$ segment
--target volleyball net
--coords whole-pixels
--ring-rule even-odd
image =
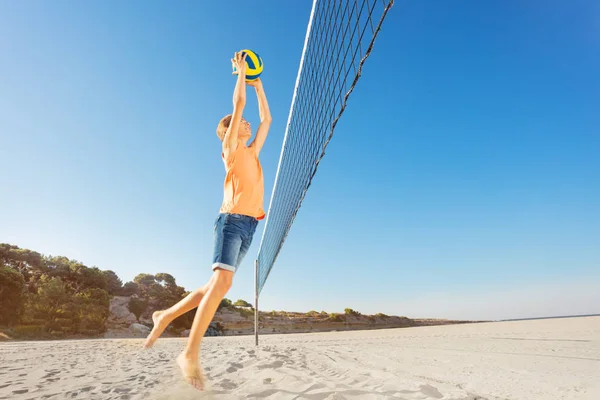
[[[256,271],[256,302],[278,257],[299,209],[315,175],[339,120],[346,108],[348,99],[362,74],[365,62],[371,53],[377,36],[394,0],[314,0],[311,12],[283,143],[274,186],[258,253]]]

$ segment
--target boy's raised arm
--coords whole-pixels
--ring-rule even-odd
[[[246,89],[245,85],[246,71],[246,55],[239,52],[237,52],[231,62],[235,64],[238,76],[233,96],[233,110],[231,122],[224,136],[223,143],[223,149],[224,157],[227,158],[237,147],[237,143],[239,128],[243,112],[246,102]]]
[[[264,89],[260,77],[255,80],[247,84],[254,87],[256,91],[259,107],[260,121],[261,121],[254,140],[250,146],[255,148],[257,154],[260,153],[268,134],[268,133],[272,119]]]

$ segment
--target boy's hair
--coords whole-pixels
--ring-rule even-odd
[[[224,139],[225,134],[230,125],[232,117],[232,113],[222,118],[219,123],[216,131],[217,135],[222,142]]]

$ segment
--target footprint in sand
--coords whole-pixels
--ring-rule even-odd
[[[261,365],[257,365],[258,370],[259,369],[263,369],[272,368],[274,369],[279,368],[282,366],[283,366],[284,362],[280,360],[276,360],[278,361],[274,361],[274,362]]]
[[[226,371],[230,373],[235,372],[239,369],[243,368],[243,365],[236,363],[230,363],[230,366]]]
[[[60,373],[60,370],[46,370],[47,374],[46,375],[42,377],[42,379],[46,379],[52,377],[57,374]]]
[[[440,399],[444,397],[439,391],[438,389],[433,386],[426,384],[428,385],[421,385],[420,390],[423,394],[431,398],[433,398]]]
[[[218,386],[222,387],[223,389],[230,390],[237,388],[238,385],[229,379],[222,379],[218,384]]]

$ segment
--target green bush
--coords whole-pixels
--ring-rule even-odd
[[[11,325],[19,323],[24,307],[26,299],[25,282],[23,275],[18,271],[7,266],[0,264],[0,325]]]
[[[328,319],[333,322],[344,322],[345,320],[344,316],[340,314],[334,313],[332,313],[330,314]]]
[[[20,338],[36,338],[44,335],[45,331],[45,327],[42,325],[22,325],[18,326],[14,326],[13,330],[15,337]]]
[[[348,315],[357,316],[362,315],[359,312],[354,310],[350,308],[346,308],[344,311],[345,314]]]
[[[55,324],[56,323],[63,328],[67,327],[71,327],[75,324],[74,323],[73,319],[63,318],[58,318],[55,320]]]
[[[233,305],[230,299],[224,298],[221,302],[218,307],[218,310],[220,310],[223,308],[231,308]]]
[[[251,317],[249,316],[254,316],[254,311],[252,310],[247,309],[243,308],[241,308],[237,310],[240,314],[242,316],[246,318]]]
[[[106,322],[108,315],[108,310],[103,306],[95,304],[86,304],[81,307],[79,325],[78,329],[80,332],[89,330],[93,330],[103,332],[106,330]]]
[[[246,301],[241,299],[238,299],[233,305],[237,307],[252,307],[252,305]]]
[[[102,333],[102,332],[98,330],[88,329],[83,329],[85,330],[81,330],[80,333],[87,336],[96,336]]]
[[[56,321],[50,321],[52,322],[48,322],[45,327],[48,332],[51,332],[62,331],[63,326],[58,322]]]

